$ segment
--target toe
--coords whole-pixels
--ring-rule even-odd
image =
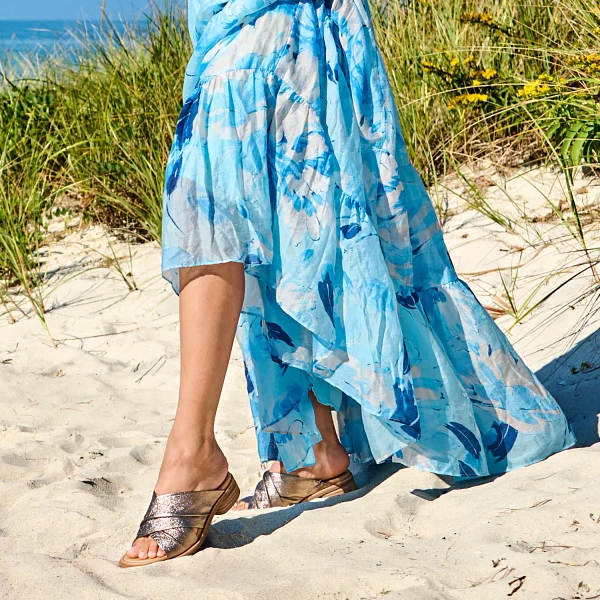
[[[138,556],[139,559],[144,559],[148,558],[148,555],[149,541],[147,537],[140,539]]]
[[[232,507],[231,511],[237,511],[248,510],[250,507],[250,498],[243,498],[236,502],[236,504]]]
[[[138,557],[139,549],[139,539],[136,539],[132,545],[127,551],[126,555],[130,558],[136,558]]]
[[[162,557],[166,555],[166,554],[153,538],[149,537],[142,537],[135,540],[130,548],[127,550],[126,555],[130,558],[146,559],[149,558]]]
[[[158,545],[154,539],[150,538],[148,548],[148,558],[153,558],[157,557]]]

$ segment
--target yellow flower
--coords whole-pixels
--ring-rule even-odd
[[[517,93],[517,97],[533,98],[547,93],[551,90],[551,86],[547,84],[555,81],[555,77],[545,74],[540,74],[536,80],[526,83]],[[558,81],[559,85],[564,83],[564,78]]]
[[[547,93],[566,84],[567,80],[561,77],[557,79],[553,76],[546,74],[540,74],[536,80],[526,83],[521,90],[517,91],[517,95],[521,97],[530,97],[528,98],[539,96]]]
[[[482,102],[486,102],[488,99],[488,94],[467,93],[454,97],[447,105],[448,109],[452,110],[456,108],[460,105],[466,106]]]
[[[488,13],[464,13],[460,18],[462,22],[480,23],[489,25],[494,24],[494,19],[492,15]]]
[[[467,103],[485,102],[488,98],[488,94],[466,94],[466,99]]]
[[[463,13],[460,17],[460,21],[464,23],[480,24],[488,27],[495,30],[507,31],[507,27],[500,24],[495,21],[493,15],[486,13],[482,13],[476,12],[474,13]]]
[[[497,76],[497,72],[495,69],[487,68],[485,70],[480,73],[480,74],[483,78],[488,80],[493,78]]]
[[[546,93],[550,90],[550,86],[541,84],[537,81],[533,81],[526,84],[516,93],[520,97],[524,97],[529,98],[538,96]]]
[[[488,68],[484,70],[478,70],[470,72],[469,76],[473,78],[473,85],[481,85],[486,83],[480,79],[482,78],[487,81],[497,76],[497,70]]]
[[[450,62],[450,67],[454,68],[459,65],[459,61],[458,57],[454,57]]]
[[[573,66],[583,71],[589,75],[595,75],[600,73],[600,55],[596,54],[587,54],[582,56],[572,57],[568,62]]]
[[[574,56],[569,58],[567,62],[570,65],[590,75],[594,75],[600,71],[600,55],[594,54],[586,54],[588,55]]]

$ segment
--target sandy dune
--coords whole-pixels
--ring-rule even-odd
[[[113,260],[106,233],[99,227],[69,229],[48,246],[47,321],[58,347],[54,348],[37,318],[26,318],[14,309],[0,317],[0,521],[0,598],[266,599],[310,599],[495,600],[506,597],[547,600],[600,599],[600,445],[598,441],[598,320],[592,312],[598,294],[588,294],[593,280],[580,244],[558,222],[540,191],[560,202],[565,193],[554,174],[540,170],[503,176],[480,169],[479,176],[486,201],[505,212],[524,210],[531,222],[509,234],[493,221],[465,207],[456,194],[467,193],[451,181],[437,191],[448,208],[445,230],[455,265],[487,307],[511,310],[507,289],[521,314],[552,290],[560,289],[509,333],[519,352],[533,366],[572,418],[582,446],[562,453],[544,462],[477,485],[454,485],[434,475],[387,465],[356,470],[361,489],[346,497],[280,510],[231,513],[215,521],[206,548],[194,556],[139,569],[122,570],[115,563],[132,538],[149,499],[175,407],[178,372],[177,299],[159,276],[160,250],[156,244],[131,246],[110,238],[124,272],[131,272],[139,289],[130,293]],[[261,472],[246,395],[242,360],[237,346],[233,353],[217,424],[219,438],[243,492],[250,492]],[[581,198],[597,204],[600,188],[587,180],[578,182]],[[592,216],[585,222],[590,247],[597,247],[600,237]],[[509,330],[515,320],[506,314],[497,323]]]

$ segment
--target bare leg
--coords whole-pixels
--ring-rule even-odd
[[[309,393],[314,409],[316,423],[323,439],[313,447],[316,461],[315,465],[293,471],[292,474],[312,479],[328,479],[342,474],[349,466],[349,457],[346,451],[339,441],[332,417],[332,413],[330,408],[319,403],[311,389]],[[286,472],[281,462],[275,460],[269,470],[273,472]],[[247,500],[240,500],[232,510],[243,510],[248,508]]]
[[[244,266],[238,262],[212,266],[181,268],[180,273],[181,290],[180,297],[181,371],[179,397],[175,420],[169,436],[155,491],[160,494],[182,491],[215,489],[221,484],[228,472],[228,463],[215,439],[214,422],[244,295]],[[330,409],[318,403],[311,393],[317,424],[324,439],[314,447],[317,465],[293,472],[299,476],[322,479],[336,476],[346,470],[349,463],[348,455],[340,444],[334,427]],[[164,556],[163,552],[151,537],[137,538],[127,553],[130,558]],[[272,470],[284,470],[280,463],[274,463]]]
[[[304,468],[291,472],[295,475],[315,479],[327,479],[338,476],[348,469],[349,463],[349,456],[339,440],[333,422],[331,409],[327,406],[320,404],[311,389],[309,393],[313,406],[316,423],[323,440],[313,447],[317,464]],[[286,472],[281,462],[275,462],[269,469],[274,472]]]
[[[227,368],[244,295],[244,271],[242,263],[227,263],[213,266],[182,268],[180,272],[181,290],[179,300],[181,352],[181,367],[179,397],[175,420],[167,441],[165,453],[155,489],[157,494],[185,491],[216,489],[222,482],[228,473],[228,462],[215,440],[214,425],[216,412]],[[151,537],[137,538],[127,553],[131,558],[149,558],[165,555]]]

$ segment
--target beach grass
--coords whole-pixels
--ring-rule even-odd
[[[180,9],[168,6],[154,9],[145,20],[117,28],[106,20],[101,30],[91,25],[77,31],[76,53],[54,55],[38,66],[38,76],[31,78],[31,63],[24,64],[29,77],[23,79],[4,71],[0,91],[0,297],[6,310],[11,310],[9,290],[17,288],[30,300],[30,307],[42,320],[46,309],[38,289],[45,277],[38,250],[46,236],[47,224],[54,215],[69,211],[80,213],[86,220],[101,221],[114,228],[126,228],[141,240],[159,239],[163,174],[174,128],[181,103],[181,82],[191,50],[184,15]]]
[[[154,8],[146,21],[118,28],[105,21],[100,32],[81,33],[75,56],[54,55],[37,67],[37,76],[24,79],[4,71],[0,83],[0,301],[7,311],[19,310],[10,304],[11,290],[18,289],[30,300],[30,307],[42,320],[46,310],[39,288],[45,276],[41,246],[45,243],[48,221],[60,211],[76,211],[85,219],[103,222],[114,228],[125,227],[140,239],[160,240],[161,205],[164,170],[181,101],[183,74],[191,51],[184,12],[168,5]],[[565,173],[568,185],[583,166],[597,173],[600,151],[600,10],[593,0],[547,0],[528,2],[517,0],[415,0],[409,3],[391,0],[384,4],[370,4],[376,33],[399,108],[400,119],[411,158],[428,185],[451,172],[459,173],[463,164],[482,157],[510,166],[535,161],[552,163]],[[557,218],[580,244],[592,267],[596,264],[588,250],[575,196],[569,188],[568,210],[557,211]],[[467,196],[472,207],[512,232],[518,224],[475,192]]]

